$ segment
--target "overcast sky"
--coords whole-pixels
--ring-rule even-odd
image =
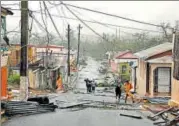
[[[138,20],[152,23],[156,24],[160,24],[162,22],[167,22],[171,23],[172,26],[174,26],[176,20],[179,20],[179,1],[66,1],[63,3],[69,3],[75,5],[92,9],[121,16],[130,18]],[[80,18],[88,20],[93,20],[108,23],[125,26],[148,29],[153,30],[158,30],[160,29],[155,27],[132,22],[121,19],[116,18],[90,12],[70,7],[73,12],[77,14]],[[78,21],[63,19],[55,17],[53,17],[54,20],[61,34],[64,34],[67,27],[67,23],[69,23],[70,24],[72,29],[76,31],[77,31],[77,27],[79,23],[83,26],[82,33],[82,34],[87,35],[90,37],[95,37],[95,34]],[[20,11],[13,11],[15,15],[11,16],[7,16],[7,30],[10,31],[17,27],[18,27],[20,19]],[[86,23],[91,27],[97,32],[101,34],[104,32],[107,33],[114,33],[116,32],[115,27],[109,28],[102,26],[98,24],[94,24]],[[55,8],[50,9],[50,13],[55,15],[59,15],[63,16],[61,4],[57,6],[59,11],[54,7]],[[39,10],[39,2],[35,1],[30,1],[29,4],[29,8],[32,10]],[[52,32],[56,33],[52,24],[50,20],[50,18],[46,19],[48,23],[48,29]],[[127,33],[122,33],[125,32],[132,33],[136,32],[140,32],[138,31],[121,28],[121,35],[125,35]],[[64,6],[63,8],[64,12],[67,17],[71,17],[75,18]],[[34,23],[33,28],[33,32],[40,32],[39,27],[39,26]],[[41,19],[41,15],[37,13],[34,13],[35,17],[43,24]],[[2,4],[19,3],[15,1],[8,2],[4,1],[3,1],[0,3]],[[8,7],[15,8],[19,8],[19,6],[10,6]],[[49,7],[54,5],[50,5],[47,1],[47,3],[48,8]],[[59,0],[54,3],[59,3]]]

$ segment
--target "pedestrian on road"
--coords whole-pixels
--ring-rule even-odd
[[[97,85],[95,81],[93,79],[92,84],[92,92],[95,93],[95,89]]]
[[[87,93],[89,93],[89,79],[87,78],[84,80],[86,84]]]
[[[89,80],[88,86],[89,92],[90,94],[92,91],[92,80]]]
[[[116,96],[116,100],[117,98],[120,103],[121,91],[121,84],[119,82],[115,89]]]
[[[124,89],[126,94],[125,101],[126,104],[128,96],[131,97],[131,98],[134,104],[134,100],[133,95],[130,90],[133,88],[132,84],[127,80],[124,85]]]
[[[56,82],[57,91],[62,91],[64,89],[63,86],[62,81],[62,77],[59,75]]]

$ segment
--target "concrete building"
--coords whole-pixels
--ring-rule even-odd
[[[137,93],[140,95],[151,95],[149,96],[162,95],[166,94],[170,95],[171,89],[171,63],[172,47],[172,43],[169,43],[167,42],[154,47],[135,53],[136,56],[138,56],[138,66],[136,70],[137,74],[136,73],[137,85]]]

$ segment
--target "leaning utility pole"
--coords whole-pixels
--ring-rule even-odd
[[[28,94],[28,80],[27,76],[28,62],[27,50],[28,40],[28,1],[21,1],[21,54],[20,71],[20,100],[27,100]]]
[[[79,25],[77,29],[78,29],[78,46],[77,59],[77,64],[76,65],[78,69],[79,63],[79,58],[80,46],[80,32],[82,28],[80,24]]]
[[[68,82],[70,82],[70,29],[71,31],[70,26],[68,23],[68,30],[67,28],[68,34],[68,57],[67,61],[68,67]]]

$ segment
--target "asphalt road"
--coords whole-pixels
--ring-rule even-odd
[[[138,126],[140,125],[145,126],[152,126],[153,122],[145,118],[141,119],[135,119],[127,117],[123,117],[118,114],[123,113],[138,114],[140,114],[134,111],[118,110],[111,110],[92,108],[87,108],[77,111],[71,111],[71,109],[63,109],[65,110],[58,109],[54,112],[45,114],[41,114],[28,116],[19,117],[15,117],[11,119],[2,125],[3,126],[133,126],[131,125]],[[75,94],[71,92],[72,93],[60,94],[54,99],[52,99],[52,101],[56,101],[56,100],[60,101],[73,102],[77,102],[80,100],[84,100],[84,99],[101,101],[116,102],[116,101],[115,97],[113,93],[106,94],[110,96],[111,97],[101,96],[95,96],[95,94]],[[88,66],[82,71],[81,72],[81,81],[80,79],[77,86],[81,91],[85,92],[86,90],[85,91],[84,77],[87,76],[93,78],[99,76],[97,70],[98,65],[95,61],[91,60],[90,60]],[[102,94],[97,92],[96,92],[96,94]]]

